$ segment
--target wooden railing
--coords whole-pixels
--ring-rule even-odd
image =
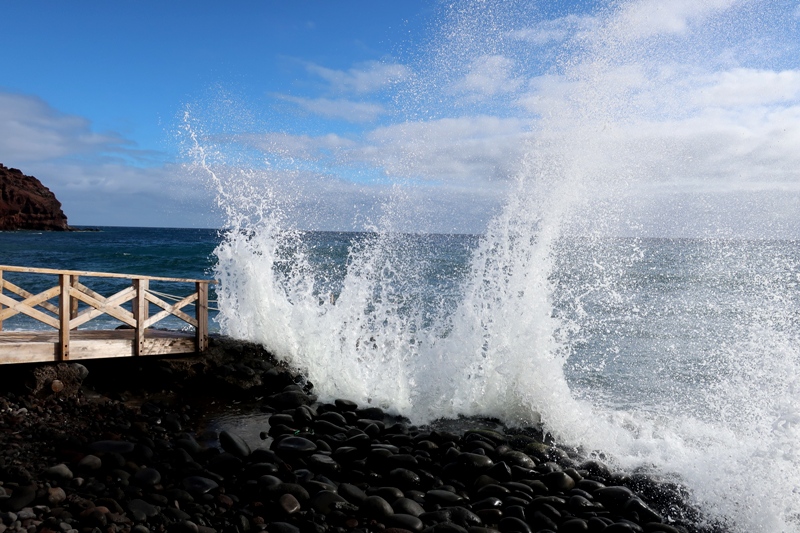
[[[133,355],[141,355],[144,349],[145,331],[169,316],[174,316],[195,328],[197,352],[204,351],[208,348],[208,303],[209,285],[217,282],[213,280],[176,278],[22,267],[0,265],[0,333],[3,329],[3,322],[18,314],[22,314],[58,330],[60,360],[69,360],[70,348],[70,332],[104,314],[116,319],[134,330]],[[28,274],[57,275],[58,284],[35,294],[4,278],[5,271]],[[193,292],[173,303],[167,302],[150,289],[150,281],[194,284]],[[110,296],[104,296],[84,285],[80,279],[87,278],[114,278],[131,281],[130,285]],[[193,303],[196,310],[193,317],[186,313],[182,309]],[[152,303],[159,311],[153,314],[149,311]],[[19,299],[11,297],[7,293],[17,295]],[[129,309],[122,307],[130,301]]]

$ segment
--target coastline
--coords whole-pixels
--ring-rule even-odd
[[[161,531],[180,533],[248,532],[293,533],[339,533],[373,531],[447,533],[621,531],[667,532],[724,531],[723,525],[700,526],[702,515],[688,504],[682,487],[641,475],[610,472],[606,466],[552,442],[542,428],[506,428],[476,420],[459,420],[462,431],[413,426],[374,407],[360,406],[343,399],[327,405],[316,401],[311,383],[278,362],[258,346],[216,336],[207,355],[193,358],[102,360],[4,370],[0,383],[0,533],[117,533]],[[254,447],[232,431],[206,430],[214,418],[207,401],[211,396],[221,403],[244,403],[270,416],[269,426],[262,428],[262,445]]]

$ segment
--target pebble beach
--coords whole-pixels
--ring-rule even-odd
[[[380,409],[339,399],[331,403],[317,402],[313,385],[256,346],[216,338],[209,355],[198,359],[84,362],[5,371],[0,399],[0,533],[146,533],[152,531],[182,533],[360,533],[364,532],[413,533],[658,532],[725,531],[723,526],[703,524],[702,516],[687,503],[687,493],[678,485],[639,474],[612,472],[603,462],[557,444],[541,427],[511,428],[479,420],[460,420],[458,430],[415,426]],[[259,446],[252,446],[233,431],[213,430],[209,412],[202,407],[212,394],[217,402],[246,402],[259,412],[270,415]]]

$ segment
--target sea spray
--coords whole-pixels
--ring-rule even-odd
[[[800,459],[795,450],[800,424],[798,255],[796,241],[744,241],[741,236],[780,237],[786,226],[763,222],[771,204],[758,195],[742,198],[740,185],[730,185],[734,215],[706,189],[763,167],[764,160],[710,127],[717,119],[752,121],[734,107],[710,108],[704,90],[724,100],[718,72],[733,74],[731,56],[755,61],[741,43],[759,31],[759,42],[780,42],[788,8],[764,3],[718,2],[681,3],[662,18],[648,16],[648,2],[626,2],[558,21],[496,16],[504,11],[501,2],[472,2],[447,14],[445,43],[398,101],[408,107],[418,97],[421,109],[408,111],[409,118],[426,117],[432,101],[452,102],[458,111],[477,104],[477,73],[493,65],[507,83],[495,85],[483,112],[523,116],[534,125],[509,143],[509,157],[515,160],[522,139],[526,156],[504,182],[510,197],[460,268],[450,269],[457,290],[444,294],[428,285],[438,249],[422,237],[404,234],[401,223],[414,208],[397,185],[363,227],[371,233],[347,237],[343,257],[334,269],[315,259],[314,236],[300,232],[289,215],[297,198],[285,193],[284,175],[269,168],[237,169],[237,158],[223,150],[195,151],[196,160],[212,177],[229,220],[225,242],[217,249],[222,329],[228,334],[261,342],[283,360],[305,371],[323,399],[344,397],[401,413],[418,422],[461,415],[497,417],[510,424],[526,425],[541,419],[560,441],[590,453],[597,449],[618,468],[679,480],[706,514],[734,531],[794,531],[800,529]],[[551,64],[525,71],[537,38],[566,34],[562,50],[550,52]],[[515,15],[525,14],[521,3],[512,3]],[[220,159],[209,162],[208,152],[220,153]]]

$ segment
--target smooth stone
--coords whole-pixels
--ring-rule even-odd
[[[329,456],[320,454],[313,454],[305,460],[309,468],[314,471],[318,471],[321,473],[330,474],[334,474],[340,471],[341,467],[334,459]]]
[[[620,486],[611,486],[609,487],[602,488],[593,492],[594,498],[608,508],[620,508],[634,496],[633,492],[626,487]]]
[[[267,403],[275,407],[280,410],[294,409],[306,405],[313,403],[312,398],[300,391],[287,391],[272,395],[267,398]]]
[[[653,510],[637,497],[633,497],[624,504],[623,509],[624,512],[636,512],[642,523],[659,523],[663,522],[663,517]]]
[[[568,504],[568,508],[573,512],[584,512],[596,509],[595,503],[582,496],[578,495],[574,495],[569,498]]]
[[[379,496],[383,498],[388,502],[393,502],[400,498],[404,497],[404,494],[402,490],[396,487],[390,486],[380,487],[370,490],[368,495],[374,495]]]
[[[95,452],[125,454],[130,453],[135,450],[135,445],[133,443],[125,441],[105,440],[93,442],[89,446],[90,449]]]
[[[552,472],[541,477],[542,482],[552,491],[557,492],[565,492],[575,487],[575,480],[566,473],[564,472]]]
[[[73,479],[73,474],[71,470],[64,464],[62,463],[49,468],[44,472],[46,477],[63,481],[68,481]]]
[[[357,409],[358,405],[356,402],[350,400],[342,399],[335,399],[334,404],[339,410],[344,411],[353,411]]]
[[[638,533],[644,530],[641,528],[635,528],[632,523],[615,522],[603,529],[603,533]]]
[[[416,517],[418,517],[425,512],[424,508],[420,504],[413,500],[405,497],[400,497],[392,503],[392,507],[395,513],[398,514],[410,515]],[[341,486],[339,491],[341,494]]]
[[[403,529],[413,532],[421,532],[424,528],[424,524],[418,517],[407,514],[395,514],[384,518],[384,523],[387,527]]]
[[[280,453],[296,455],[310,455],[317,450],[317,446],[311,441],[305,438],[297,436],[292,436],[281,439],[275,446],[275,451],[280,454]]]
[[[464,498],[456,493],[444,490],[435,489],[426,492],[426,502],[443,505],[456,505],[464,502]]]
[[[272,522],[267,525],[267,529],[266,529],[268,533],[300,533],[300,529],[292,524],[285,522]]]
[[[412,489],[420,486],[421,482],[420,476],[416,473],[406,468],[397,468],[389,471],[389,480],[404,488]]]
[[[508,464],[505,463],[505,461],[503,461],[494,464],[484,473],[488,476],[500,482],[510,482],[513,478],[511,469]]]
[[[565,521],[560,524],[558,529],[559,533],[577,533],[588,532],[589,530],[588,521],[578,518],[574,518]]]
[[[218,483],[211,479],[201,476],[190,476],[183,479],[182,483],[184,489],[190,493],[201,494],[205,494],[219,487]]]
[[[147,518],[151,518],[161,513],[158,507],[139,499],[133,499],[128,502],[126,506],[128,512],[135,515],[138,514],[143,514]]]
[[[476,510],[476,513],[481,519],[485,524],[498,524],[501,519],[503,518],[504,514],[502,510],[498,508],[488,508],[484,509]]]
[[[374,496],[369,496],[360,504],[359,508],[362,513],[373,518],[380,519],[395,514],[390,504],[382,497],[372,495]]]
[[[334,423],[327,420],[322,419],[318,419],[313,422],[314,434],[328,435],[345,434],[347,433],[347,429]]]
[[[584,478],[576,483],[576,488],[583,490],[591,494],[598,490],[606,487],[606,485],[597,481]]]
[[[472,525],[482,525],[483,523],[480,517],[471,511],[463,507],[454,507],[450,508],[450,521],[455,523],[464,527],[468,527]]]
[[[348,503],[342,496],[341,496],[331,491],[320,491],[311,498],[310,503],[311,507],[318,513],[325,515],[329,514],[336,509],[336,504]]]
[[[485,527],[476,526],[472,526],[467,529],[468,533],[500,533],[497,529]]]
[[[363,419],[377,420],[382,421],[385,417],[383,410],[379,408],[375,407],[368,407],[370,408],[358,409],[355,411],[358,416]]]
[[[99,470],[102,466],[102,461],[99,457],[90,454],[83,457],[78,463],[78,467],[82,469],[89,470]]]
[[[529,519],[532,528],[538,531],[544,529],[549,529],[555,531],[557,530],[557,524],[555,520],[549,516],[539,511],[534,511]]]
[[[301,506],[297,499],[291,494],[286,493],[281,496],[278,501],[280,507],[284,513],[288,514],[292,514],[298,512],[301,508]]]
[[[309,501],[310,497],[308,491],[301,485],[294,483],[281,483],[275,490],[279,493],[287,493],[291,494],[302,504]]]
[[[52,487],[47,489],[47,500],[49,504],[55,506],[66,500],[67,496],[65,491],[60,487]]]
[[[220,444],[223,450],[239,458],[247,458],[251,453],[251,448],[241,437],[233,433],[224,430],[220,432],[219,437]]]
[[[466,533],[467,529],[456,524],[447,522],[442,522],[434,525],[423,530],[423,533]]]
[[[492,497],[503,498],[507,497],[511,494],[511,490],[503,486],[495,484],[489,484],[485,485],[476,491],[476,495],[482,498]]]
[[[0,500],[0,508],[6,511],[18,512],[32,503],[36,497],[36,485],[24,485],[15,489],[11,497],[5,500]]]
[[[318,418],[322,421],[326,421],[340,427],[346,427],[348,424],[346,419],[341,413],[334,411],[327,411],[327,412],[320,414]]]
[[[341,483],[338,488],[338,494],[352,504],[359,505],[367,498],[366,493],[358,487],[349,483]]]
[[[133,478],[138,484],[151,487],[156,485],[161,482],[162,477],[159,471],[153,468],[143,468],[139,470],[134,474]]]
[[[533,469],[537,466],[535,461],[525,453],[514,450],[510,450],[500,455],[501,460],[511,465],[514,465],[529,469]]]
[[[471,507],[475,510],[492,509],[498,509],[503,507],[503,502],[501,499],[494,496],[490,496],[483,499],[473,503]]]
[[[484,455],[476,454],[477,453],[464,452],[459,455],[456,461],[460,466],[480,471],[481,470],[487,470],[492,467],[494,463],[491,458]]]
[[[503,508],[503,512],[505,516],[517,518],[523,521],[527,520],[526,519],[525,511],[524,507],[517,505],[511,505]]]

